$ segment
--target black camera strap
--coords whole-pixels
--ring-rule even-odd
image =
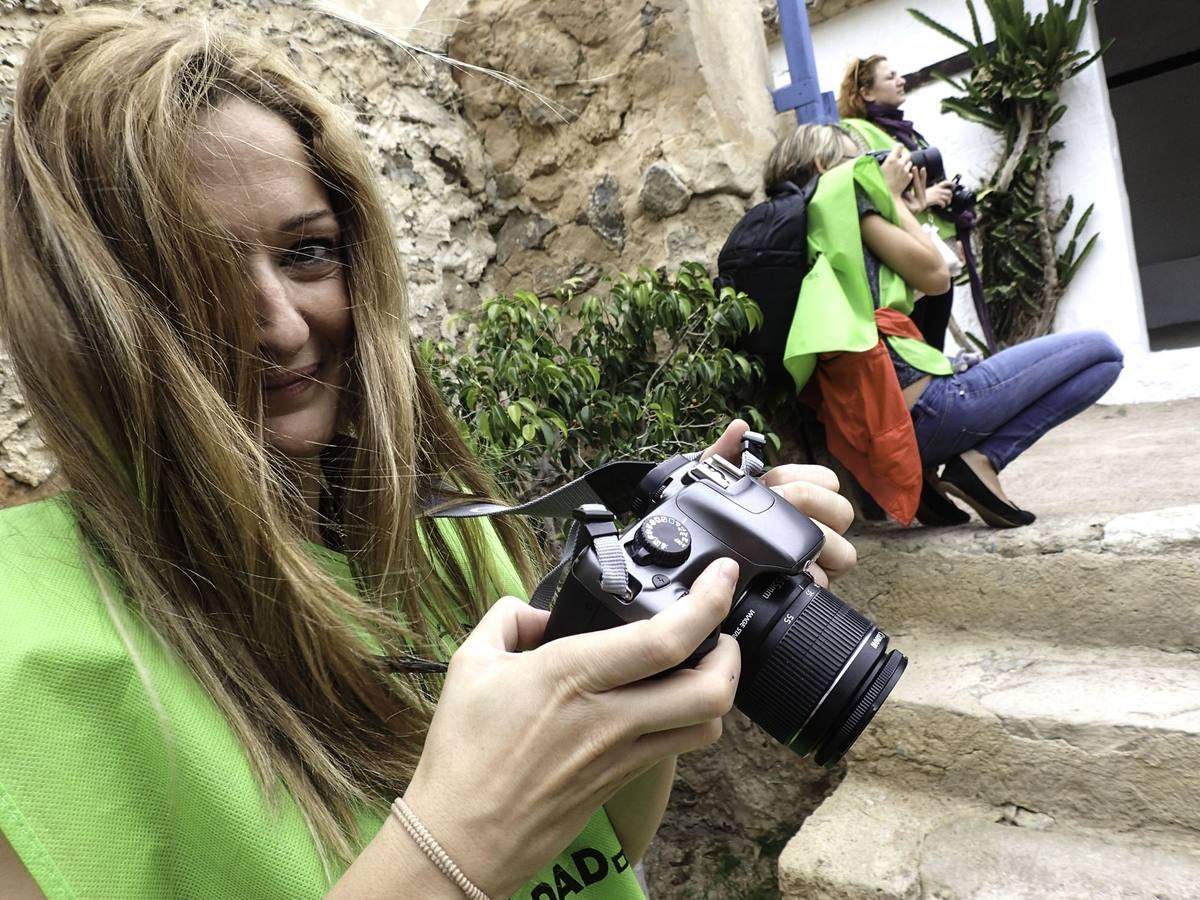
[[[601,589],[617,597],[627,598],[629,590],[625,555],[618,539],[615,517],[637,510],[636,506],[643,480],[658,468],[670,472],[687,460],[699,458],[699,452],[673,456],[660,463],[627,460],[611,462],[591,470],[582,476],[539,497],[512,506],[470,498],[446,497],[440,506],[435,498],[423,515],[436,518],[488,517],[513,514],[555,518],[574,518],[559,561],[536,586],[530,598],[530,605],[540,609],[551,609],[568,568],[588,544],[595,548],[601,569]],[[762,458],[767,440],[759,433],[747,431],[741,439],[742,467],[754,478],[766,471]]]
[[[582,476],[539,497],[514,505],[458,495],[448,491],[427,496],[422,515],[428,518],[464,518],[523,515],[574,520],[566,538],[560,560],[541,580],[530,595],[530,606],[547,611],[552,607],[569,568],[588,545],[595,549],[601,570],[601,590],[626,599],[630,593],[625,553],[620,543],[616,517],[632,512],[639,513],[638,500],[645,501],[645,481],[656,482],[656,477],[647,478],[657,470],[668,473],[687,461],[699,458],[699,452],[674,456],[658,463],[629,460],[611,462],[591,470]],[[766,442],[762,435],[748,431],[742,437],[742,466],[754,477],[766,470],[761,458]],[[396,673],[444,672],[447,664],[409,656],[386,658],[385,665]]]
[[[586,474],[539,497],[513,506],[468,498],[462,502],[446,498],[452,505],[432,505],[423,515],[435,518],[474,518],[516,514],[553,518],[574,518],[559,561],[541,580],[530,597],[530,605],[540,609],[550,609],[568,568],[583,549],[590,544],[595,547],[602,572],[601,588],[619,597],[628,593],[628,579],[624,553],[618,540],[615,518],[633,510],[638,484],[656,467],[655,463],[636,461],[615,461],[591,470]]]
[[[428,517],[447,518],[488,517],[513,514],[557,518],[571,518],[575,509],[587,504],[602,504],[618,516],[633,510],[637,484],[655,467],[656,463],[628,460],[611,462],[591,470],[584,475],[541,496],[513,506],[472,498],[433,498],[433,505],[423,513]],[[439,499],[445,504],[454,505],[439,505]]]
[[[974,217],[972,212],[970,224],[958,223],[956,235],[963,249],[963,255],[974,307],[983,333],[983,338],[989,354],[999,352],[990,315],[986,302],[984,290],[973,249],[972,236]]]

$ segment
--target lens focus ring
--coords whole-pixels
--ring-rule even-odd
[[[851,608],[814,585],[815,596],[795,614],[796,619],[773,647],[762,648],[769,655],[739,703],[743,711],[778,740],[788,744],[806,722],[872,627],[868,620]]]
[[[858,738],[867,723],[882,703],[882,696],[891,690],[907,662],[907,658],[897,651],[892,651],[875,677],[854,708],[821,751],[816,754],[815,762],[821,765],[826,765],[828,761],[840,758]]]

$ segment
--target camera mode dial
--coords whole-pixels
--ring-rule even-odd
[[[635,534],[632,550],[632,556],[638,563],[665,566],[675,566],[685,561],[690,553],[691,545],[691,535],[685,525],[676,519],[666,515],[652,515],[643,521]]]

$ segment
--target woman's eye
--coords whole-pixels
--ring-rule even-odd
[[[326,239],[308,239],[298,243],[284,253],[282,261],[283,265],[294,268],[307,269],[324,269],[341,264],[341,256],[340,249],[334,241]]]

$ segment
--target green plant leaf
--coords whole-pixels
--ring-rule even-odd
[[[1085,245],[1081,252],[1060,276],[1060,281],[1064,289],[1071,283],[1079,268],[1091,252],[1099,236],[1098,233],[1092,235]]]
[[[969,50],[975,47],[971,42],[944,26],[937,22],[921,11],[909,7],[907,11],[920,22],[930,28],[952,41],[956,42]]]

